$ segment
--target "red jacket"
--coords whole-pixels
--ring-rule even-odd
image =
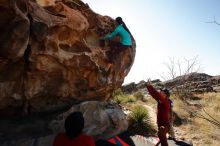
[[[95,146],[95,143],[92,137],[90,136],[84,135],[82,134],[76,137],[77,138],[70,139],[67,137],[65,133],[61,133],[57,135],[54,140],[53,145],[54,146]]]
[[[170,107],[171,109],[169,99],[167,97],[163,97],[163,95],[159,92],[151,85],[147,85],[147,89],[148,89],[150,95],[158,102],[158,105],[157,110],[158,108],[157,115],[157,122],[158,126],[164,126],[165,124],[169,124],[170,122]]]

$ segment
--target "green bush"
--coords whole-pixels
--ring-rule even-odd
[[[113,101],[114,101],[118,104],[125,103],[125,96],[123,95],[118,95],[113,97]]]
[[[144,121],[148,120],[149,116],[147,109],[143,106],[142,105],[138,105],[136,106],[132,109],[130,117],[132,118],[130,119],[134,121],[138,124],[140,124],[144,123]]]
[[[112,95],[114,97],[120,95],[124,95],[123,91],[119,88],[115,90]]]
[[[132,110],[129,116],[129,119],[130,125],[128,130],[135,133],[142,134],[155,134],[156,132],[156,130],[152,123],[151,123],[149,115],[147,110],[144,106],[140,105],[136,105]]]
[[[137,101],[136,97],[135,97],[131,95],[118,95],[113,97],[113,102],[114,100],[117,104],[128,103],[132,103]]]
[[[115,90],[112,95],[113,96],[112,100],[113,98],[113,101],[119,104],[126,103],[132,103],[137,101],[137,98],[135,96],[131,95],[125,95],[120,88],[116,90]]]
[[[126,100],[125,98],[126,103],[129,102],[130,103],[138,101],[137,100],[137,98],[135,96],[130,95],[126,96]]]

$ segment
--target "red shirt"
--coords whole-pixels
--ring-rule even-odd
[[[159,93],[152,85],[148,85],[147,88],[149,92],[149,94],[158,102],[158,106],[157,109],[158,109],[157,116],[157,120],[158,126],[162,126],[166,124],[169,124],[170,122],[170,103],[168,98],[163,96],[163,94]]]
[[[90,136],[84,135],[82,134],[76,137],[77,138],[70,139],[67,137],[65,133],[59,133],[55,138],[53,144],[53,146],[95,146],[95,143],[92,137]]]

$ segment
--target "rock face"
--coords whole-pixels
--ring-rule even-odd
[[[138,90],[136,86],[135,82],[133,82],[126,85],[123,85],[122,87],[122,91],[126,93],[130,93],[135,92]]]
[[[123,85],[121,89],[122,89],[123,92],[128,93],[130,94],[138,91],[142,91],[146,93],[147,91],[148,93],[146,86],[147,88],[147,83],[143,80],[141,81],[140,82],[136,84],[133,82],[126,85]],[[152,82],[152,84],[156,85],[156,87],[160,85],[161,84],[163,83],[158,79],[150,81]]]
[[[64,113],[57,116],[56,120],[54,120],[49,124],[50,129],[54,131],[56,133],[62,131],[64,131],[64,121],[66,117],[67,116],[71,113],[75,111],[80,111],[82,112],[85,119],[85,122],[84,133],[94,136],[97,139],[106,139],[118,134],[123,131],[127,130],[128,126],[128,123],[125,115],[122,110],[118,105],[114,104],[110,104],[103,102],[91,101],[87,101],[89,102],[84,102],[73,107],[71,109]]]
[[[120,87],[123,82],[124,78],[128,73],[133,63],[135,54],[135,42],[133,39],[133,46],[118,56],[114,61],[112,69],[106,73],[105,70],[108,64],[108,60],[106,55],[110,49],[107,41],[104,47],[100,47],[99,39],[114,30],[115,24],[114,20],[107,16],[102,16],[92,11],[87,4],[85,4],[79,0],[64,0],[61,2],[51,3],[55,5],[43,7],[34,2],[26,0],[4,0],[0,2],[0,33],[0,91],[0,116],[18,116],[28,114],[49,112],[64,108],[68,106],[72,103],[90,100],[106,100],[111,97],[112,91]],[[114,41],[119,41],[116,37]]]
[[[31,119],[27,122],[26,126],[17,126],[16,129],[11,129],[10,135],[1,135],[0,140],[0,145],[3,146],[52,146],[54,138],[58,132],[64,132],[64,122],[66,117],[71,113],[75,111],[82,111],[85,121],[84,133],[92,136],[96,139],[101,139],[99,138],[105,139],[111,137],[120,133],[123,131],[127,130],[128,123],[124,114],[119,106],[106,103],[106,102],[91,101],[87,101],[80,104],[78,104],[72,107],[67,111],[57,116],[51,121],[45,119],[45,117],[37,120],[36,119],[32,119],[32,124],[30,123]],[[10,127],[5,127],[5,133],[9,132]],[[11,121],[10,124],[16,123]]]
[[[204,73],[191,73],[191,74],[183,76],[180,76],[172,80],[171,80],[164,82],[164,85],[169,88],[174,88],[178,87],[179,89],[181,88],[185,88],[190,91],[193,92],[198,93],[211,92],[215,91],[213,89],[211,79],[213,77]]]
[[[220,76],[215,76],[211,78],[211,83],[214,91],[219,92],[220,92]]]

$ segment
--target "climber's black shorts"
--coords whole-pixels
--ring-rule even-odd
[[[124,45],[119,42],[110,42],[109,47],[110,45],[110,49],[108,53],[107,51],[107,55],[110,63],[114,63],[113,62],[118,55],[122,52],[123,52],[129,48],[130,47],[132,47],[128,45]]]

